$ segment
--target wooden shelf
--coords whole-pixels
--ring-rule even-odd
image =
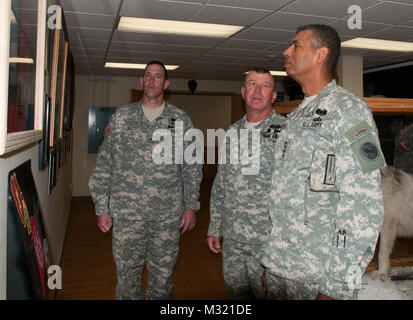
[[[364,98],[374,114],[413,114],[413,99],[386,98]],[[302,100],[293,100],[295,101],[278,102],[274,104],[274,108],[277,113],[283,114],[287,114],[291,112],[300,104]]]

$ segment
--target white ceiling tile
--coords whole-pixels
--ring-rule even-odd
[[[274,10],[274,11],[278,10],[287,4],[293,2],[293,0],[281,0],[277,1],[271,0],[261,0],[257,1],[245,0],[210,0],[207,4],[227,6],[232,7],[250,8],[268,10]]]
[[[264,28],[257,28],[253,27],[241,32],[234,37],[237,39],[245,39],[265,41],[281,42],[282,41],[290,41],[295,35],[295,31],[280,30]]]
[[[62,7],[65,12],[67,11],[87,13],[97,14],[116,15],[118,11],[119,6],[122,0],[60,0]]]
[[[241,57],[248,56],[254,53],[256,51],[252,50],[245,50],[235,49],[219,48],[215,48],[208,51],[208,55],[226,56]]]
[[[196,58],[196,61],[214,63],[220,64],[225,63],[234,63],[238,61],[239,61],[239,57],[235,57],[230,55],[224,55],[214,54],[209,51],[208,53],[202,56]]]
[[[86,28],[109,29],[113,29],[116,21],[116,15],[100,15],[85,13],[81,13],[65,12],[64,15],[67,27],[82,28]]]
[[[102,49],[106,49],[108,45],[108,41],[104,40],[91,40],[83,41],[82,39],[74,38],[70,40],[70,44],[71,48],[83,48],[88,47],[86,48]]]
[[[236,49],[257,50],[264,50],[272,46],[275,43],[271,42],[254,40],[249,40],[237,39],[233,38],[228,40],[224,42],[216,48],[225,48]]]
[[[186,46],[182,46],[170,45],[163,45],[159,52],[166,53],[172,53],[179,54],[183,51],[187,54],[196,54],[198,55],[203,53],[210,49],[211,48],[205,47]]]
[[[98,49],[80,48],[71,48],[71,52],[74,54],[79,55],[84,55],[97,56],[101,57],[105,56],[106,50],[107,49]]]
[[[401,24],[412,20],[413,14],[413,5],[401,4],[399,3],[383,2],[373,7],[363,10],[363,16],[362,14],[363,21],[392,24]]]
[[[272,11],[264,10],[257,10],[241,8],[234,8],[230,7],[209,5],[205,5],[191,20],[197,22],[212,23],[221,24],[236,25],[249,26],[254,24],[264,18],[268,15],[272,13]]]
[[[413,41],[413,28],[411,27],[405,27],[400,26],[396,27],[392,27],[385,30],[380,31],[368,34],[366,37],[371,38],[400,41]]]
[[[317,23],[318,24],[327,24],[332,22],[336,20],[336,18],[331,18],[315,16],[299,14],[294,14],[282,12],[278,12],[265,19],[255,25],[255,27],[271,28],[274,29],[291,30],[296,31],[298,26],[302,25],[313,24]]]
[[[391,1],[385,1],[388,2],[402,3],[407,4],[413,4],[413,0],[393,0]]]
[[[360,29],[351,29],[348,27],[347,20],[343,20],[341,19],[329,24],[332,27],[339,33],[341,39],[345,34],[345,36],[358,37],[362,37],[370,33],[385,29],[390,27],[392,25],[385,24],[381,24],[368,22],[366,21],[362,21],[362,28]]]
[[[126,16],[148,18],[158,19],[179,20],[189,20],[203,5],[196,3],[186,3],[165,1],[149,0],[125,0],[120,14],[122,16]]]
[[[199,46],[212,47],[217,45],[225,41],[225,38],[215,37],[209,37],[191,36],[179,35],[175,35],[169,39],[168,44],[175,45],[184,45],[182,46],[191,45],[195,45]]]
[[[154,43],[132,42],[131,42],[112,41],[110,47],[111,50],[115,50],[132,51],[130,52],[137,51],[146,51],[155,52],[161,49],[162,48],[162,44]]]
[[[406,22],[401,25],[405,26],[409,26],[413,27],[413,20]]]
[[[141,42],[148,43],[163,44],[168,42],[168,41],[172,36],[168,34],[146,33],[123,31],[115,30],[113,36],[112,41],[129,42]]]
[[[340,18],[348,16],[348,8],[352,5],[358,5],[363,9],[381,3],[377,0],[342,0],[338,1],[324,0],[297,0],[291,4],[286,6],[279,11],[286,12],[304,14],[336,18]]]
[[[98,29],[78,28],[74,28],[68,27],[68,32],[70,40],[71,39],[75,39],[94,40],[104,40],[108,41],[110,38],[112,31],[113,30],[105,29]]]

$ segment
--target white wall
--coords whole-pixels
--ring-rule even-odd
[[[0,299],[6,299],[7,259],[7,200],[8,178],[9,171],[17,167],[30,159],[31,161],[31,167],[40,203],[45,228],[48,239],[51,258],[51,264],[59,264],[62,256],[65,233],[71,205],[72,162],[70,158],[60,170],[60,175],[50,195],[48,195],[48,172],[47,168],[42,171],[38,171],[38,158],[39,148],[37,144],[33,146],[7,157],[0,158]]]

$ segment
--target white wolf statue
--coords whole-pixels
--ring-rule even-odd
[[[413,174],[408,174],[401,170],[391,166],[387,166],[381,170],[381,176],[384,206],[384,219],[382,229],[380,233],[380,239],[378,261],[379,268],[370,274],[373,278],[383,280],[389,280],[389,275],[391,266],[390,261],[390,256],[397,236],[402,237],[413,237]]]

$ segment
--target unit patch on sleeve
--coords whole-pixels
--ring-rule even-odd
[[[379,147],[372,133],[372,128],[366,121],[362,121],[348,130],[345,134],[345,136],[349,142],[352,150],[361,167],[363,173],[365,173],[378,169],[382,168],[385,164],[384,159],[379,149]]]

